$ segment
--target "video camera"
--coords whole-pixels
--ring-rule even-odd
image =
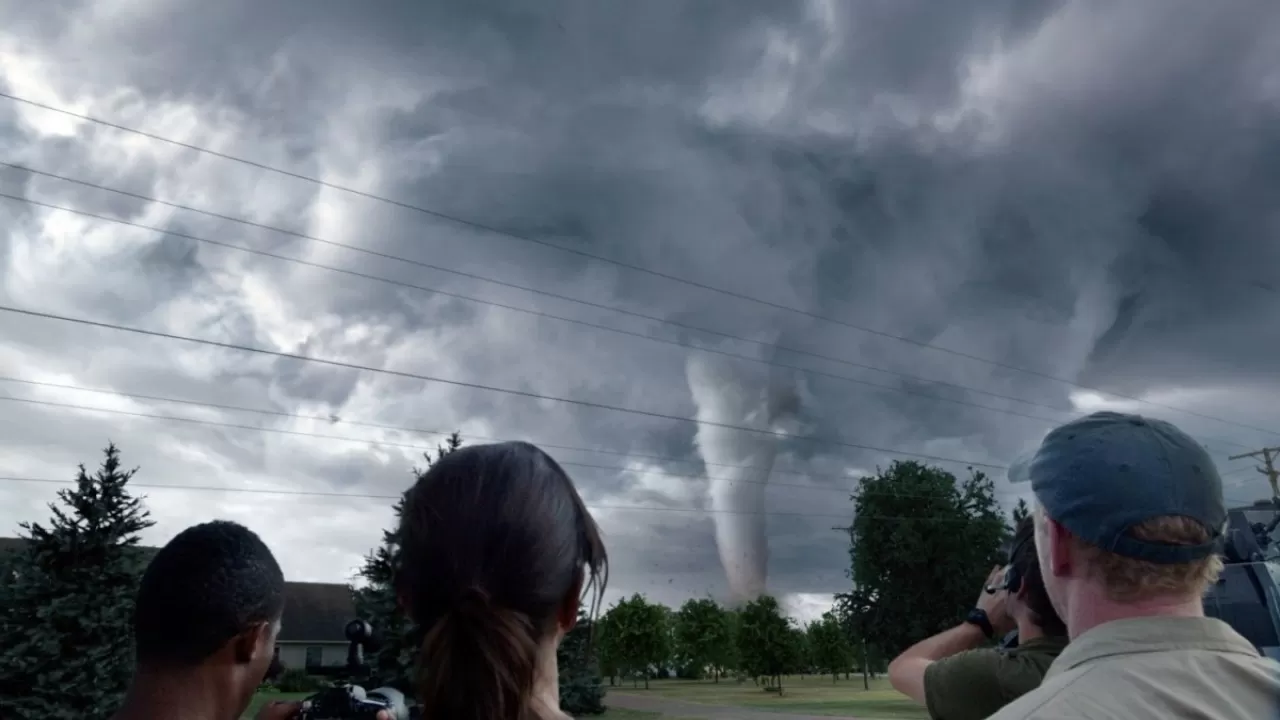
[[[1014,558],[1030,540],[1028,536],[1015,543],[1011,536],[1000,545],[999,553],[1003,560],[1004,570],[999,583],[985,587],[985,592],[991,594],[1003,590],[1016,594],[1024,582],[1021,572],[1013,563]],[[1015,629],[1005,635],[998,645],[998,649],[1005,651],[1015,649],[1019,646],[1019,632]]]
[[[305,699],[299,720],[376,720],[379,712],[386,712],[390,720],[416,720],[419,714],[416,708],[410,706],[400,691],[390,687],[380,687],[367,692],[362,686],[350,682],[337,684]],[[364,651],[373,641],[373,627],[363,620],[353,620],[345,627],[345,634],[349,642],[347,665],[347,680],[367,675],[367,667],[363,660]]]

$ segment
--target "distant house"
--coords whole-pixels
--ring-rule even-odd
[[[343,584],[295,582],[287,582],[285,589],[285,608],[281,632],[275,649],[277,657],[286,668],[340,667],[346,663],[348,644],[344,634],[346,624],[356,616],[349,588]],[[24,543],[22,539],[0,537],[0,559],[9,553],[20,550]],[[149,559],[158,549],[151,547],[140,547],[139,551]]]

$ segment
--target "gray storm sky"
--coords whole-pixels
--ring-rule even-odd
[[[1005,466],[1057,421],[1106,406],[1169,418],[1202,439],[1221,464],[1233,502],[1262,497],[1266,483],[1228,455],[1280,442],[1280,211],[1280,6],[1268,1],[1017,2],[491,1],[357,4],[327,0],[244,1],[0,2],[0,91],[330,183],[330,187],[0,98],[0,162],[134,193],[126,196],[0,165],[0,193],[173,231],[177,236],[0,198],[0,297],[6,305],[692,419],[706,410],[690,383],[712,376],[750,396],[783,379],[801,398],[797,434],[783,442],[767,501],[771,588],[812,606],[848,585],[840,525],[854,476],[896,457],[878,448]],[[0,476],[65,480],[114,439],[142,483],[392,495],[404,488],[417,455],[440,438],[366,425],[461,431],[469,440],[523,438],[557,447],[606,530],[614,563],[611,597],[638,590],[668,602],[725,590],[703,476],[725,471],[704,465],[692,424],[0,314],[0,376],[340,420],[298,419],[0,381]],[[148,489],[157,544],[191,523],[223,516],[262,532],[294,579],[344,581],[390,520],[388,501]],[[58,484],[0,481],[0,533],[45,513]],[[92,412],[5,399],[27,399],[399,444],[391,446]],[[218,247],[182,235],[211,239],[392,280],[390,284]],[[536,239],[526,242],[337,189],[336,184]],[[257,227],[173,208],[139,195],[237,217]],[[691,373],[688,346],[723,353],[696,356],[715,372]],[[458,295],[577,320],[578,324],[478,303]],[[993,469],[1006,504],[1019,494]],[[310,236],[383,254],[365,254],[299,237]],[[468,274],[561,296],[497,286]]]

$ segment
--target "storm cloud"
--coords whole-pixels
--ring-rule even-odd
[[[969,464],[995,475],[1005,503],[1026,490],[1005,483],[1001,470],[1056,422],[1104,406],[1166,417],[1200,438],[1222,464],[1234,503],[1262,496],[1266,482],[1228,455],[1280,442],[1276,357],[1280,349],[1280,210],[1280,9],[1271,2],[958,0],[947,3],[525,0],[360,5],[332,0],[127,3],[64,0],[0,5],[0,91],[257,163],[249,165],[0,97],[0,161],[132,193],[132,197],[13,168],[0,168],[0,192],[135,223],[130,226],[1,198],[0,296],[9,305],[650,413],[639,415],[0,314],[0,375],[272,411],[272,416],[0,381],[0,476],[63,479],[112,438],[147,483],[395,495],[420,453],[457,428],[470,440],[530,438],[566,462],[603,525],[616,561],[612,594],[642,590],[666,601],[730,592],[716,547],[715,510],[751,510],[770,553],[768,588],[803,599],[845,589],[847,557],[837,532],[857,476],[912,453],[962,473]],[[345,580],[390,518],[385,500],[150,490],[155,543],[211,513],[260,528],[297,579]],[[730,396],[762,398],[780,375],[796,388],[795,427],[778,440],[772,476],[751,508],[713,506],[709,488],[751,461],[711,457],[695,422],[705,409],[688,370],[702,361]],[[349,442],[9,402],[6,396],[345,437]],[[57,485],[4,481],[3,533],[41,512]],[[207,238],[393,281],[381,282],[193,240]],[[249,221],[252,225],[179,209],[173,203]],[[762,436],[735,439],[750,451]]]

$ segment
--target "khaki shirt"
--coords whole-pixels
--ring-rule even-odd
[[[1051,665],[1067,645],[1067,637],[1042,637],[1027,641],[1008,651],[986,648],[963,652],[930,664],[925,671],[924,686],[926,705],[932,720],[984,720],[1012,701],[1038,687]]]
[[[993,716],[992,720],[1076,720],[1167,720],[1171,718],[1194,718],[1218,720],[1273,720],[1280,716],[1280,663],[1261,657],[1255,647],[1224,622],[1210,618],[1154,617],[1113,621],[1095,628],[1076,638],[1054,662],[1039,689],[1021,697]]]

